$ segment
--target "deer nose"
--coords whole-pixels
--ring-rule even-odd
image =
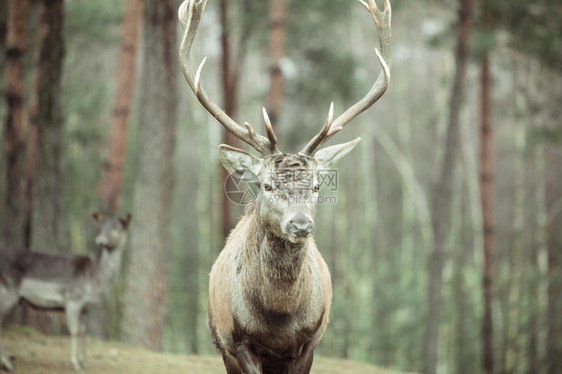
[[[312,234],[314,230],[314,223],[311,218],[304,214],[300,214],[295,217],[289,222],[289,232],[297,237],[301,238],[305,238]]]
[[[107,238],[104,236],[98,235],[97,237],[96,235],[95,241],[96,245],[100,245],[100,246],[108,244],[107,243]]]

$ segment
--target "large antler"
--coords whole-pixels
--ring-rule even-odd
[[[181,5],[178,12],[179,19],[185,28],[184,36],[180,48],[180,62],[183,73],[186,80],[200,102],[211,115],[228,131],[251,146],[259,152],[264,155],[280,153],[277,144],[277,140],[265,109],[263,109],[264,120],[266,125],[267,138],[256,133],[249,123],[244,123],[245,127],[241,126],[230,117],[216,104],[212,101],[200,85],[200,81],[201,71],[205,63],[206,59],[205,57],[194,74],[188,63],[191,50],[207,0],[185,0]]]
[[[382,70],[369,92],[359,101],[349,108],[337,118],[333,121],[333,103],[331,104],[327,121],[320,132],[314,137],[311,140],[300,153],[306,155],[312,156],[320,146],[337,133],[346,125],[358,115],[373,105],[385,92],[388,87],[390,79],[391,53],[391,8],[389,0],[384,0],[384,10],[380,12],[374,0],[367,0],[368,2],[359,0],[362,4],[370,13],[376,25],[382,56],[376,48],[375,51],[382,68]]]

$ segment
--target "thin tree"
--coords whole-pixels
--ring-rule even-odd
[[[547,316],[548,333],[547,334],[547,374],[554,374],[559,373],[562,362],[561,324],[562,325],[560,314],[562,307],[562,262],[560,253],[562,252],[562,235],[559,228],[562,227],[562,214],[559,212],[550,216],[547,228],[548,232],[548,283]],[[559,186],[559,182],[562,175],[561,167],[557,166],[555,171],[549,167],[549,173],[547,185],[547,201],[553,204],[560,201],[561,192]],[[551,148],[547,153],[547,157],[551,157],[547,162],[554,164],[561,165],[562,153]],[[558,182],[554,182],[555,177]]]
[[[4,72],[4,65],[6,57],[6,47],[7,25],[8,5],[8,1],[2,1],[0,4],[0,72]],[[4,97],[4,79],[0,79],[0,97]],[[0,118],[4,118],[4,102],[0,106]],[[0,192],[0,210],[1,210],[3,202],[2,197]],[[2,190],[2,183],[0,183],[0,191]]]
[[[60,96],[62,65],[64,42],[62,37],[63,2],[52,2],[42,1],[30,4],[30,13],[34,13],[35,9],[39,17],[38,31],[33,48],[34,58],[34,65],[33,78],[28,115],[26,158],[26,214],[25,233],[26,247],[32,247],[33,232],[34,192],[34,185],[36,180],[38,136],[41,127],[41,136],[51,137],[45,127],[60,127],[54,131],[54,135],[59,137],[57,141],[60,142],[62,124],[60,114],[56,120],[52,118],[60,111],[58,100],[53,102],[53,95]],[[47,333],[52,329],[53,321],[49,315],[26,307],[25,312],[27,324],[40,331]],[[57,250],[58,227],[56,223],[51,227],[54,232],[49,232],[47,237],[56,241],[49,246],[36,247],[42,250]],[[48,48],[52,47],[55,42],[57,44],[53,54],[48,54]],[[50,196],[55,203],[59,195],[58,191]],[[39,160],[40,167],[46,167],[45,160]],[[39,232],[49,231],[49,228],[39,228]],[[57,159],[54,164],[57,169],[59,168],[59,160]],[[38,196],[39,201],[44,200],[45,196]],[[45,143],[51,140],[40,139]],[[57,211],[59,205],[54,203]],[[41,146],[47,147],[42,142]],[[58,124],[52,124],[55,120]],[[39,176],[44,177],[44,173]],[[39,180],[40,185],[43,180]]]
[[[109,136],[109,149],[107,161],[104,170],[104,174],[99,188],[102,211],[112,214],[116,213],[119,207],[120,197],[126,153],[127,136],[136,78],[136,60],[142,16],[143,0],[126,0],[123,21],[121,27],[121,36],[115,76],[116,86]]]
[[[24,58],[26,53],[27,41],[26,23],[28,10],[28,0],[9,0],[8,7],[6,45],[6,56],[4,73],[6,88],[6,118],[4,124],[4,153],[6,162],[5,185],[7,200],[3,216],[10,219],[4,219],[3,236],[4,244],[8,246],[25,247],[26,196],[25,133],[24,123],[25,119],[24,110],[25,93],[24,82]]]
[[[239,3],[242,9],[238,19],[241,19],[241,29],[237,37],[235,38],[233,24],[231,21],[231,9],[232,3],[225,0],[221,0],[219,5],[221,30],[221,45],[222,49],[221,62],[221,88],[222,92],[223,106],[225,113],[235,120],[237,116],[239,105],[239,85],[246,56],[248,41],[254,29],[255,21],[252,17],[254,4],[252,0],[244,0]],[[228,235],[233,227],[233,216],[239,216],[240,210],[233,211],[231,202],[224,192],[221,196],[222,226],[222,232],[224,239]],[[240,147],[238,139],[228,132],[224,131],[222,142],[236,147]],[[228,172],[220,165],[221,175],[221,185],[224,186],[229,176]]]
[[[513,81],[514,135],[514,148],[517,153],[514,160],[513,199],[513,244],[510,251],[509,260],[509,274],[507,288],[507,304],[508,308],[507,319],[506,343],[504,349],[504,373],[509,374],[516,373],[521,364],[521,340],[524,335],[519,322],[521,316],[525,311],[520,302],[523,287],[527,281],[522,273],[524,256],[529,256],[529,269],[534,266],[532,257],[526,247],[532,250],[533,245],[526,245],[525,238],[525,217],[526,213],[525,198],[525,179],[527,174],[525,158],[527,152],[526,147],[525,113],[528,109],[524,107],[524,92],[527,82],[521,82],[525,74],[522,68],[518,66],[517,59],[522,56],[514,56],[513,71],[514,77]],[[533,227],[528,225],[529,236],[533,236]],[[529,325],[533,324],[532,317],[532,311],[529,311]],[[534,309],[539,303],[532,303]],[[537,274],[528,274],[531,278]],[[529,361],[534,359],[531,354]]]
[[[545,311],[547,302],[543,296],[548,288],[546,284],[547,278],[546,273],[540,263],[540,258],[547,258],[547,218],[546,193],[545,189],[547,177],[545,167],[545,142],[538,142],[528,154],[531,156],[531,168],[530,166],[532,185],[532,200],[529,212],[531,230],[529,252],[529,266],[526,270],[529,280],[528,290],[532,290],[530,297],[531,310],[527,329],[529,333],[526,352],[528,358],[526,374],[545,373],[546,363],[542,358],[541,337],[546,315]],[[524,118],[526,124],[530,124],[530,131],[541,132],[544,123],[541,111],[528,111],[528,119]],[[517,89],[524,96],[524,100],[528,107],[532,107],[536,101],[542,99],[541,95],[536,95],[536,88],[530,90],[528,84],[523,84]],[[541,69],[538,64],[529,63],[526,75],[528,81],[532,81],[530,77],[539,76]],[[527,61],[532,62],[530,57]]]
[[[60,168],[61,148],[63,141],[63,131],[60,103],[64,52],[64,34],[63,30],[64,0],[43,0],[40,25],[41,25],[37,72],[36,89],[38,93],[37,130],[37,144],[35,166],[35,173],[33,179],[33,191],[32,248],[59,248],[59,212],[61,184],[61,172]]]
[[[547,374],[558,374],[562,365],[562,236],[562,188],[560,182],[562,178],[562,146],[559,140],[552,140],[545,145],[546,177],[545,196],[548,209],[547,214],[547,248],[548,270],[547,312],[546,321],[548,328],[546,342],[546,348]],[[555,139],[559,139],[560,134],[559,119],[552,115],[547,117],[545,129]],[[559,87],[560,79],[552,77],[546,88],[548,97],[553,97],[555,93],[555,87]]]
[[[143,4],[143,0],[126,0],[121,29],[121,35],[116,67],[115,78],[116,86],[113,107],[113,111],[109,130],[107,162],[104,167],[102,179],[98,188],[101,210],[106,214],[115,215],[119,208],[124,167],[125,163],[128,130],[136,78],[136,63]],[[88,330],[98,337],[105,337],[106,303],[104,299],[100,304],[93,307],[89,312],[88,325]]]
[[[271,0],[270,19],[269,60],[270,80],[270,86],[267,95],[266,104],[268,113],[273,125],[276,126],[280,114],[283,96],[283,76],[280,63],[285,54],[286,24],[286,17],[287,9],[286,0]]]
[[[7,23],[8,5],[8,1],[2,1],[0,4],[0,72],[4,72],[4,66],[6,55],[6,45]],[[4,192],[5,178],[0,179],[0,212],[2,212],[4,208],[5,198]],[[5,84],[4,79],[0,79],[0,97],[5,97]],[[0,106],[0,119],[4,118],[5,103],[1,101]],[[2,160],[0,160],[0,175],[4,175],[4,164]],[[0,227],[3,227],[2,219],[0,217]],[[0,238],[2,236],[0,231]]]
[[[220,5],[221,41],[222,50],[221,61],[222,85],[223,107],[226,114],[235,119],[237,115],[239,95],[238,87],[240,78],[240,74],[237,62],[233,59],[230,14],[228,0],[221,0]],[[231,203],[226,194],[224,192],[221,196],[222,226],[222,233],[225,239],[233,227],[233,221],[231,215]],[[224,131],[222,143],[234,146],[239,146],[237,140],[230,132]],[[221,171],[221,185],[224,186],[229,176],[228,172],[221,166],[219,166]]]
[[[176,117],[177,95],[175,75],[177,58],[176,35],[176,15],[175,0],[147,0],[144,9],[144,46],[139,113],[139,169],[136,177],[133,196],[133,209],[136,217],[131,236],[131,245],[134,249],[134,254],[131,258],[126,279],[121,337],[124,341],[160,351],[162,345],[167,284],[166,279],[166,266],[169,241],[170,212],[172,183],[172,168]]]
[[[428,309],[423,349],[423,372],[427,374],[435,374],[438,360],[439,326],[442,307],[442,273],[446,256],[446,244],[448,233],[450,228],[453,179],[459,143],[459,122],[460,112],[463,100],[464,84],[469,36],[471,25],[473,0],[459,0],[459,7],[456,50],[455,55],[456,68],[449,106],[449,114],[446,138],[445,151],[441,162],[439,178],[434,191],[432,203],[432,223],[435,244],[428,262],[428,271],[429,275],[428,286]]]
[[[494,363],[493,354],[492,290],[493,269],[495,241],[494,232],[495,225],[494,214],[493,169],[493,147],[492,110],[490,98],[490,79],[489,52],[485,50],[480,67],[480,108],[481,112],[480,137],[481,141],[480,150],[480,180],[481,200],[483,220],[483,276],[482,280],[484,312],[482,323],[483,355],[483,368],[485,373],[493,374]]]

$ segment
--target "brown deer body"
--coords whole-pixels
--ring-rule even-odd
[[[256,220],[258,214],[254,211],[241,220],[220,255],[211,272],[209,304],[209,318],[214,342],[220,349],[229,373],[244,373],[269,372],[276,368],[292,367],[297,373],[308,372],[312,363],[312,354],[326,328],[332,294],[329,271],[312,239],[298,245],[274,238],[267,240],[267,233]],[[239,248],[236,238],[251,232],[250,237],[245,237],[244,248]]]
[[[4,250],[0,252],[0,327],[4,317],[22,300],[36,309],[65,312],[69,331],[71,335],[71,353],[70,360],[75,370],[80,371],[84,369],[85,349],[85,323],[84,318],[89,306],[100,302],[108,291],[115,277],[120,270],[123,253],[125,248],[127,228],[131,219],[130,215],[122,219],[115,218],[104,220],[99,214],[93,214],[94,218],[100,226],[100,230],[95,239],[96,244],[101,247],[101,252],[96,259],[86,256],[76,256],[18,250]],[[11,372],[14,368],[5,353],[0,338],[0,363]]]
[[[180,61],[185,78],[202,105],[222,126],[263,155],[260,159],[245,151],[224,145],[219,146],[219,159],[228,172],[236,178],[252,180],[260,185],[260,191],[255,202],[249,206],[245,215],[233,230],[210,273],[208,314],[213,342],[221,351],[227,372],[231,374],[253,374],[270,373],[305,374],[310,372],[314,351],[327,327],[332,295],[329,270],[313,240],[315,210],[319,189],[319,172],[330,168],[334,163],[353,149],[360,139],[318,150],[320,146],[381,97],[388,87],[390,76],[390,31],[391,13],[389,0],[384,0],[384,10],[379,10],[373,0],[360,1],[374,19],[379,36],[382,55],[376,50],[382,71],[369,92],[359,101],[334,120],[332,105],[326,122],[321,131],[298,154],[282,154],[277,145],[277,140],[267,114],[263,111],[267,137],[258,135],[248,123],[241,126],[228,116],[211,100],[200,85],[201,73],[205,59],[194,74],[188,63],[191,49],[207,0],[185,0],[179,10],[179,18],[186,30],[180,49]]]
[[[231,233],[210,274],[209,304],[208,308],[210,325],[214,342],[222,352],[228,373],[269,373],[281,368],[292,368],[294,373],[306,373],[311,367],[313,350],[320,340],[328,322],[332,291],[329,271],[312,237],[313,230],[314,200],[317,196],[316,161],[312,158],[299,155],[275,155],[266,157],[261,163],[254,159],[260,169],[258,176],[262,190],[257,199]],[[236,173],[236,167],[228,161],[238,156],[252,161],[251,156],[224,146],[219,149],[223,163],[231,173]],[[308,181],[294,180],[304,176],[310,177]],[[348,146],[350,151],[356,142]]]

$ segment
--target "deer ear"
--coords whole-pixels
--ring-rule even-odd
[[[258,158],[243,150],[223,144],[219,146],[219,158],[222,164],[230,174],[239,179],[249,181],[258,181],[258,177],[262,164],[263,160]]]
[[[319,168],[328,168],[340,159],[349,153],[359,142],[362,138],[357,138],[347,143],[340,144],[324,148],[318,151],[314,156],[315,159],[318,163]]]
[[[132,216],[129,212],[125,217],[119,219],[124,228],[127,228],[129,225],[132,218]]]
[[[101,224],[103,222],[104,218],[102,214],[98,212],[92,212],[92,216],[96,223]]]

